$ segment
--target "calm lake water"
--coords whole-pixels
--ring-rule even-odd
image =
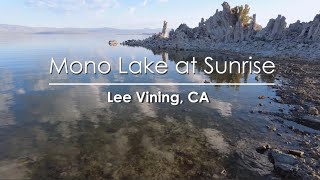
[[[255,149],[261,142],[273,141],[281,143],[275,135],[267,132],[265,126],[270,124],[270,117],[264,114],[250,113],[250,111],[262,111],[275,112],[284,105],[269,104],[270,99],[258,100],[258,96],[275,97],[275,93],[271,86],[237,86],[209,87],[195,86],[191,87],[177,86],[111,86],[61,87],[49,86],[50,82],[152,82],[162,83],[187,82],[202,83],[207,80],[213,82],[257,82],[256,76],[245,74],[205,75],[201,63],[197,66],[197,75],[179,75],[175,70],[175,63],[182,60],[191,61],[192,56],[201,57],[211,56],[219,60],[238,59],[213,52],[153,52],[146,49],[120,46],[112,47],[106,42],[111,39],[122,41],[129,39],[142,38],[144,36],[106,35],[31,35],[9,36],[1,35],[0,40],[0,178],[68,179],[150,179],[221,178],[225,177],[232,178],[261,177],[265,173],[262,169],[272,169],[269,163],[257,162]],[[70,60],[87,60],[98,61],[107,60],[116,66],[120,56],[124,59],[124,65],[128,65],[133,60],[143,61],[144,56],[153,61],[168,61],[169,71],[166,75],[120,75],[115,69],[110,75],[83,75],[79,76],[49,75],[49,64],[52,57],[62,60],[65,56]],[[180,106],[172,106],[168,104],[151,104],[134,101],[130,104],[111,104],[106,101],[108,92],[134,95],[136,91],[162,92],[171,94],[179,93],[185,101],[190,91],[207,92],[211,99],[211,103],[195,104],[185,103]],[[274,77],[262,75],[257,79],[261,82],[274,82]],[[266,104],[260,108],[259,103]]]

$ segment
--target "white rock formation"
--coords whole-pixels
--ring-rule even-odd
[[[168,38],[168,34],[167,29],[168,22],[166,21],[164,21],[162,32],[160,35],[161,38]]]

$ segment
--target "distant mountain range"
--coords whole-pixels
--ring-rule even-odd
[[[141,29],[126,29],[106,28],[60,28],[40,27],[31,27],[15,25],[0,24],[0,34],[9,33],[31,34],[80,34],[95,33],[99,33],[120,34],[152,34],[157,33],[161,31],[161,29],[147,29],[149,28]]]

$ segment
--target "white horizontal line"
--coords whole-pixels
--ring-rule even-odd
[[[273,86],[276,84],[274,83],[49,83],[49,86]]]

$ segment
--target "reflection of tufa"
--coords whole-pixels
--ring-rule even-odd
[[[169,57],[168,53],[164,52],[162,52],[162,61],[164,62],[168,62]]]
[[[260,74],[256,76],[255,79],[258,83],[259,82],[261,78]]]

